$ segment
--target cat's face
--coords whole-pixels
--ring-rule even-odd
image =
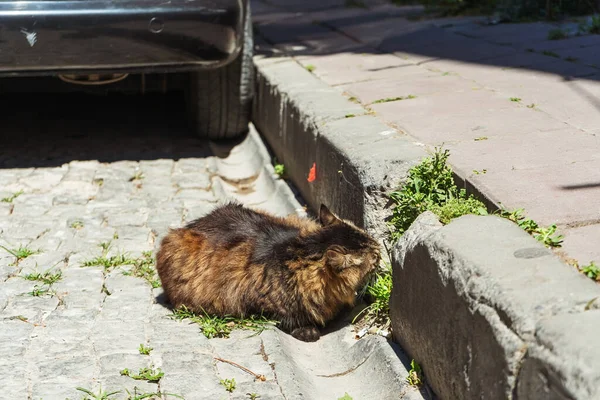
[[[362,280],[370,273],[376,269],[380,262],[380,245],[363,230],[357,227],[350,222],[342,220],[331,212],[326,206],[322,205],[320,211],[320,221],[324,228],[328,233],[332,244],[328,248],[326,253],[327,265],[338,274],[353,275]]]

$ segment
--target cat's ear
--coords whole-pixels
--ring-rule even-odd
[[[345,249],[337,246],[331,246],[326,252],[326,261],[327,265],[336,271],[340,272],[345,269],[354,265],[356,261],[351,255],[346,253]]]
[[[319,215],[320,221],[323,226],[328,226],[340,220],[323,204],[322,203],[320,207],[320,211]]]

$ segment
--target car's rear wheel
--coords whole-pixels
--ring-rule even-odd
[[[253,48],[254,44],[249,0],[244,27],[244,42],[240,53],[236,59],[224,67],[213,70],[201,71],[191,73],[191,80],[188,95],[188,103],[193,128],[200,137],[210,139],[223,139],[237,137],[247,132],[250,120],[252,102],[254,95],[254,81]]]

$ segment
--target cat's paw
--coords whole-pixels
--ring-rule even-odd
[[[315,342],[320,338],[320,334],[319,330],[315,327],[300,327],[302,328],[297,328],[292,331],[291,335],[297,339],[306,342]]]

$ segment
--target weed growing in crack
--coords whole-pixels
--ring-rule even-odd
[[[393,214],[390,223],[392,230],[392,240],[398,240],[408,228],[422,212],[429,210],[447,220],[466,214],[474,214],[483,215],[487,214],[486,206],[472,196],[468,197],[463,189],[459,190],[455,184],[452,170],[447,163],[449,151],[436,148],[432,157],[428,157],[409,171],[409,177],[401,189],[392,193],[391,198],[394,202]]]
[[[522,99],[517,97],[510,97],[510,101],[513,102],[521,102]]]
[[[411,362],[411,368],[408,372],[407,381],[411,386],[420,387],[423,383],[422,370],[419,364],[413,359]]]
[[[31,281],[38,281],[44,283],[42,284],[51,285],[59,281],[62,277],[62,271],[58,271],[53,273],[49,270],[42,273],[37,272],[35,273],[30,273],[22,276],[22,278]]]
[[[550,51],[546,50],[542,52],[542,54],[548,56],[556,58],[560,58],[560,55],[552,51]]]
[[[315,71],[316,67],[314,65],[310,64],[308,65],[306,65],[305,68],[307,71],[311,73]]]
[[[120,375],[129,377],[135,380],[143,380],[147,381],[151,383],[155,383],[159,382],[162,377],[164,376],[164,372],[159,368],[156,369],[148,367],[144,367],[139,370],[138,374],[133,374],[130,370],[126,368],[120,371]]]
[[[392,98],[388,98],[380,99],[374,101],[370,104],[378,104],[390,102],[405,100],[409,99],[413,99],[418,97],[410,94],[407,96],[401,96]]]
[[[564,236],[560,235],[556,233],[557,229],[556,225],[552,224],[547,227],[540,227],[537,222],[524,216],[524,209],[517,209],[512,211],[502,210],[498,212],[499,215],[514,222],[524,230],[546,246],[551,248],[554,247],[561,247]]]
[[[56,293],[51,287],[50,285],[46,286],[47,287],[36,285],[34,285],[33,291],[26,293],[34,297],[41,297],[47,295],[54,296]]]
[[[11,195],[3,198],[0,201],[1,202],[7,203],[11,203],[18,197],[24,193],[24,191],[23,190],[19,190]]]
[[[139,392],[140,389],[136,386],[134,386],[133,393],[126,389],[127,395],[126,400],[136,400],[151,399],[158,398],[163,399],[163,395],[166,399],[169,395],[177,398],[184,399],[184,397],[180,395],[170,393],[154,392]]]
[[[86,394],[85,395],[82,399],[83,400],[108,400],[110,397],[115,395],[121,392],[122,391],[115,391],[108,393],[110,392],[103,391],[101,387],[97,393],[95,393],[88,389],[80,387],[78,387],[75,389],[82,392]]]
[[[149,355],[150,353],[153,349],[152,347],[148,347],[141,343],[138,350],[141,355]]]
[[[84,227],[84,223],[82,221],[76,220],[78,221],[73,221],[70,225],[71,228],[74,229],[79,230],[83,228]]]
[[[256,393],[246,393],[246,394],[250,400],[255,400],[260,398],[261,396]]]
[[[589,278],[594,280],[596,281],[600,281],[600,266],[596,265],[593,261],[589,264],[584,266],[578,267],[579,270]]]
[[[161,286],[161,283],[154,266],[154,261],[151,251],[146,251],[142,253],[142,257],[135,259],[131,260],[133,267],[130,271],[124,271],[123,275],[134,276],[145,279],[153,288],[157,288]]]
[[[105,270],[109,270],[112,268],[125,265],[133,265],[135,260],[129,257],[124,254],[119,254],[108,257],[108,252],[111,246],[111,241],[99,243],[99,246],[102,250],[102,255],[88,260],[83,262],[81,266],[85,267],[102,266]]]
[[[14,261],[13,265],[17,265],[21,261],[33,255],[41,253],[41,250],[34,250],[22,245],[17,248],[11,249],[4,246],[0,244],[0,247],[15,257],[15,261]]]
[[[372,324],[377,324],[381,326],[385,329],[388,329],[391,324],[389,314],[389,299],[391,294],[392,284],[392,276],[390,266],[389,266],[382,272],[377,274],[375,278],[371,284],[367,286],[366,293],[373,301],[354,318],[353,323],[358,319],[358,317],[364,314],[366,319]]]
[[[234,378],[230,378],[232,379],[224,379],[220,380],[220,384],[225,388],[225,390],[231,393],[235,390],[236,386],[236,382]]]
[[[280,179],[285,179],[286,175],[286,169],[284,164],[278,162],[276,158],[273,163],[275,173],[277,174]]]
[[[211,316],[206,313],[203,316],[190,311],[187,307],[183,306],[174,310],[171,318],[177,320],[189,319],[190,321],[199,325],[202,332],[207,338],[227,338],[233,329],[242,329],[255,331],[258,334],[275,325],[276,321],[270,320],[262,316],[250,316],[246,318],[223,317]]]
[[[136,171],[133,176],[129,179],[130,182],[137,181],[144,179],[144,174],[140,171]]]
[[[337,399],[340,400],[353,400],[353,398],[346,392],[345,391],[344,396],[343,396]]]
[[[547,39],[550,40],[560,40],[565,39],[568,37],[568,33],[565,31],[559,28],[551,30],[548,33]]]

